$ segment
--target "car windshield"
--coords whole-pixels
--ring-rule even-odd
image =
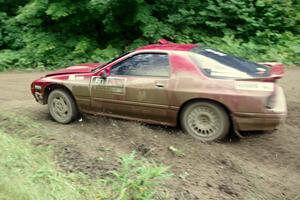
[[[219,51],[209,48],[203,48],[195,47],[190,52],[190,57],[201,70],[208,76],[216,78],[245,78],[262,77],[269,76],[269,72],[268,67],[249,61],[243,59],[235,56],[229,55]]]
[[[92,70],[92,72],[93,72],[97,71],[101,69],[107,65],[124,56],[130,53],[131,52],[126,52],[124,53],[119,56],[115,58],[114,58],[108,62],[107,62],[102,65],[101,65],[98,67]]]

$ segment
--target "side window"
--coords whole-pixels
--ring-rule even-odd
[[[139,54],[127,59],[126,60],[119,63],[112,67],[111,71],[111,75],[118,75],[139,76],[157,76],[164,77],[169,76],[169,63],[168,56],[167,54],[157,53],[142,53],[144,54]]]
[[[110,73],[112,75],[128,75],[128,72],[129,68],[130,68],[136,65],[134,59],[135,61],[134,57],[131,57],[127,59],[116,64],[117,65],[112,66]]]

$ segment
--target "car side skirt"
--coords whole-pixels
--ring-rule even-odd
[[[160,121],[152,120],[148,119],[144,119],[119,115],[109,113],[95,112],[88,110],[80,110],[84,113],[95,115],[103,116],[107,117],[111,117],[116,118],[129,120],[143,122],[150,124],[153,124],[167,126],[175,127],[177,126],[177,122],[176,120],[168,121],[170,122]],[[173,116],[177,116],[177,112],[175,110]],[[175,118],[177,117],[173,117],[171,118]]]

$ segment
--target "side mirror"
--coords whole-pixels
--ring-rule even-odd
[[[105,69],[100,75],[100,76],[102,79],[106,79],[107,77],[107,73]]]

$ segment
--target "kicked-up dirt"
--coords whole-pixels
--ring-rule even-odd
[[[300,195],[300,73],[300,69],[289,69],[284,79],[280,81],[285,90],[288,103],[288,116],[285,124],[272,134],[252,134],[242,139],[234,137],[218,143],[202,143],[183,133],[180,129],[143,124],[135,122],[102,117],[96,117],[89,115],[84,115],[82,119],[68,125],[59,124],[51,120],[46,106],[39,105],[33,98],[30,92],[30,85],[31,81],[45,74],[41,72],[27,73],[20,73],[12,72],[0,74],[0,111],[26,116],[42,125],[47,133],[47,137],[43,143],[54,145],[57,165],[67,171],[81,171],[94,178],[105,176],[109,171],[118,167],[118,156],[135,150],[140,155],[172,167],[170,168],[174,176],[166,181],[165,187],[169,194],[170,199],[187,200],[202,199],[239,199],[243,200],[260,199],[292,199]]]

